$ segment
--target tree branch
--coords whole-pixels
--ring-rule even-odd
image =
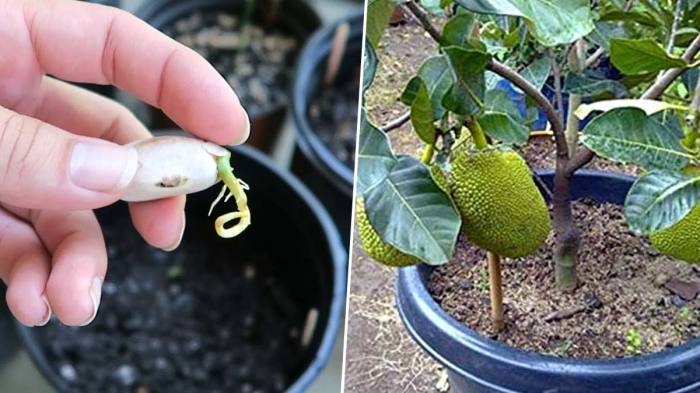
[[[537,103],[539,107],[543,109],[551,125],[554,136],[557,149],[557,155],[561,158],[568,160],[568,152],[564,133],[563,122],[552,105],[546,97],[533,85],[516,72],[503,64],[494,59],[487,67],[487,69],[508,80],[533,99]]]
[[[577,150],[576,154],[569,160],[566,170],[566,174],[568,177],[572,176],[576,171],[587,164],[595,157],[595,153],[590,150],[584,146],[580,146]]]
[[[643,99],[657,99],[686,68],[673,68],[664,73],[662,77],[657,80],[641,97]],[[681,57],[687,62],[692,62],[697,54],[700,50],[700,35],[699,33]]]
[[[421,9],[419,5],[412,1],[409,1],[402,6],[406,7],[415,18],[435,41],[439,42],[441,37],[441,33],[439,31],[430,21],[427,13]]]
[[[391,131],[400,127],[407,122],[410,118],[410,111],[407,111],[407,112],[398,117],[397,118],[390,121],[381,127],[382,131],[387,132]]]

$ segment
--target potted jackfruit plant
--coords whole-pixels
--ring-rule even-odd
[[[452,392],[614,391],[687,392],[700,388],[700,347],[695,296],[683,290],[696,285],[691,264],[700,262],[698,164],[700,92],[697,75],[700,35],[693,28],[700,15],[699,5],[676,0],[665,4],[576,0],[559,2],[479,1],[405,2],[401,5],[439,45],[438,52],[425,60],[405,86],[400,100],[409,108],[406,116],[384,126],[376,126],[362,108],[358,158],[356,221],[361,244],[372,260],[398,268],[397,306],[408,331],[424,349],[446,367]],[[550,55],[554,80],[565,79],[554,96],[569,92],[569,107],[566,117],[544,96],[530,74],[516,71],[501,51],[503,46],[482,34],[489,23],[512,26],[517,33],[502,39],[527,40]],[[546,114],[555,147],[555,169],[533,171],[521,154],[529,139],[528,119],[493,87],[503,78],[527,95],[527,107],[540,109]],[[395,3],[377,0],[369,2],[364,88],[368,89],[376,69],[376,46]],[[393,154],[388,133],[407,120],[425,147],[420,158]],[[593,160],[621,170],[619,163],[634,164],[639,177],[580,169]],[[588,73],[605,54],[624,77],[620,82]],[[647,34],[631,21],[655,17],[668,40]],[[624,86],[626,99],[605,99]],[[669,328],[657,336],[645,336],[661,326]],[[484,312],[483,300],[492,305]]]

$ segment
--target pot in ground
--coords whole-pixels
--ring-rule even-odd
[[[292,91],[292,112],[296,127],[298,149],[293,160],[292,168],[322,200],[332,214],[345,239],[349,241],[352,201],[354,157],[356,139],[358,90],[360,86],[360,77],[362,49],[363,9],[359,9],[356,13],[322,29],[313,36],[305,47],[300,58]],[[347,24],[349,32],[339,69],[333,81],[327,86],[324,82],[329,58],[334,46],[334,39],[339,26]]]
[[[397,293],[397,303],[400,315],[409,333],[424,350],[447,368],[452,393],[510,392],[565,392],[569,393],[598,392],[649,392],[668,393],[695,392],[700,389],[700,339],[695,339],[681,346],[652,354],[619,359],[595,360],[583,360],[562,358],[515,349],[480,335],[449,316],[432,298],[426,286],[433,268],[427,265],[403,268],[398,272]],[[577,173],[572,180],[572,194],[575,199],[587,198],[595,201],[622,204],[634,178],[602,172],[584,170]],[[553,171],[542,171],[540,176],[551,188],[553,177]]]
[[[324,208],[296,178],[276,168],[268,158],[250,148],[233,148],[232,163],[237,175],[250,185],[249,198],[253,224],[240,236],[232,239],[220,239],[215,233],[213,224],[215,216],[232,208],[231,202],[218,206],[212,217],[207,216],[209,206],[219,192],[219,187],[188,196],[187,227],[181,247],[169,253],[147,246],[131,226],[126,204],[120,203],[97,211],[107,240],[110,265],[104,286],[100,311],[92,324],[82,328],[66,328],[54,320],[43,328],[19,328],[20,334],[31,356],[47,380],[60,392],[173,393],[246,391],[251,392],[303,392],[322,370],[332,351],[343,310],[346,282],[346,253],[337,230]]]
[[[235,90],[251,119],[252,133],[248,143],[263,150],[271,148],[282,124],[288,104],[288,93],[296,57],[306,39],[320,26],[320,20],[312,8],[301,0],[157,0],[147,2],[136,12],[137,16],[161,31],[197,51],[215,67]],[[141,108],[136,104],[126,102],[153,129],[169,128],[173,126],[172,121],[157,108]],[[252,12],[248,19],[244,16],[248,11]]]

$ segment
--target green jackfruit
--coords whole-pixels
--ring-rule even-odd
[[[700,263],[700,205],[696,205],[685,217],[670,227],[655,233],[650,236],[651,243],[662,253],[691,263]]]
[[[420,263],[420,259],[404,253],[393,246],[384,242],[376,231],[371,225],[365,211],[364,200],[358,197],[356,208],[356,224],[358,225],[359,235],[363,248],[371,258],[383,264],[394,267],[400,267],[414,265]]]
[[[446,175],[439,165],[434,164],[430,166],[430,173],[432,178],[435,182],[438,187],[446,193],[449,194],[449,181]]]
[[[451,191],[456,204],[463,218],[462,231],[472,243],[497,255],[514,258],[531,254],[545,241],[551,228],[549,213],[543,197],[534,183],[530,170],[524,160],[514,151],[489,150],[470,153],[467,150],[456,152],[453,159],[451,173],[449,178]]]

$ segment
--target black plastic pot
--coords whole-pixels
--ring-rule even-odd
[[[156,0],[147,2],[134,14],[157,29],[162,30],[181,18],[197,11],[223,10],[235,14],[242,14],[245,6],[245,0]],[[313,9],[303,0],[281,0],[278,13],[280,19],[275,26],[297,38],[301,44],[321,25],[320,19]],[[287,105],[277,105],[259,113],[248,113],[251,117],[251,134],[248,144],[267,151],[273,145],[286,114]],[[159,110],[154,107],[148,112],[150,119],[143,119],[150,128],[159,129],[170,128],[174,126],[173,122]],[[256,6],[253,20],[259,20],[264,17],[266,10]]]
[[[318,136],[308,119],[308,109],[312,98],[322,86],[320,86],[327,60],[332,49],[333,37],[338,26],[343,23],[350,23],[350,32],[344,58],[337,78],[349,75],[358,67],[361,57],[364,10],[360,9],[355,13],[320,30],[309,40],[300,57],[292,90],[292,112],[297,132],[298,150],[293,158],[292,170],[300,176],[321,199],[334,216],[334,218],[345,238],[349,240],[353,185],[353,168],[337,158],[331,150]],[[348,61],[344,60],[350,58],[358,60]]]
[[[225,270],[231,264],[232,268],[249,262],[238,260],[235,253],[243,244],[270,254],[267,264],[273,266],[277,275],[289,289],[285,302],[293,302],[305,315],[307,310],[314,308],[319,312],[318,321],[309,345],[300,347],[302,361],[293,367],[296,374],[289,378],[286,392],[303,393],[326,365],[333,348],[344,308],[347,271],[347,255],[339,234],[330,217],[318,200],[292,175],[277,168],[269,158],[251,148],[237,147],[232,149],[232,163],[237,175],[248,182],[251,188],[248,194],[253,224],[239,237],[232,239],[218,239],[213,229],[213,217],[206,217],[209,205],[219,192],[218,187],[189,196],[187,204],[187,229],[180,248],[198,250],[203,242],[207,248],[232,250],[230,260],[223,264]],[[27,328],[17,325],[23,342],[38,368],[53,387],[60,393],[72,392],[57,371],[57,365],[50,361],[40,335],[43,328]],[[116,233],[126,233],[134,230],[123,219],[128,216],[126,203],[120,203],[97,211],[97,215],[106,233],[110,230],[115,233],[115,222],[119,222]],[[238,311],[226,307],[227,299],[209,306],[221,314]],[[214,262],[195,254],[197,266],[206,269]],[[142,257],[137,264],[163,263]],[[232,362],[226,372],[236,372],[239,362]],[[130,255],[151,255],[147,253],[130,251]],[[141,249],[151,249],[139,240]],[[217,334],[206,340],[219,340]],[[101,313],[105,313],[104,295]],[[95,324],[101,319],[99,312]],[[192,248],[197,243],[199,248]]]
[[[506,392],[559,392],[573,393],[594,392],[675,393],[700,391],[700,339],[696,339],[681,346],[653,354],[620,359],[592,360],[568,359],[534,353],[512,348],[482,336],[453,319],[433,300],[426,287],[432,270],[428,265],[400,269],[398,274],[397,291],[397,303],[400,315],[409,333],[424,350],[447,368],[452,392],[457,393]],[[577,172],[572,181],[572,194],[575,199],[588,198],[602,202],[622,203],[634,179],[630,177],[602,172],[585,170]],[[542,171],[541,176],[551,188],[553,178],[553,171]]]

